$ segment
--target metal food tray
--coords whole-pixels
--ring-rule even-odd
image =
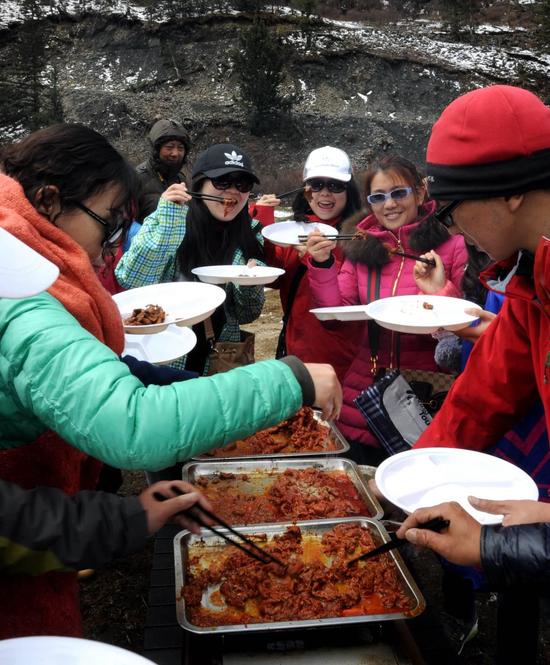
[[[329,457],[323,459],[315,458],[295,459],[264,459],[225,461],[214,460],[206,462],[192,462],[185,465],[182,470],[182,480],[195,484],[199,478],[212,478],[221,472],[238,475],[245,474],[253,477],[248,481],[243,481],[243,491],[252,494],[262,494],[274,476],[281,474],[287,469],[300,470],[310,468],[326,471],[341,471],[345,473],[356,489],[370,514],[365,516],[375,519],[380,519],[383,515],[383,510],[377,499],[371,492],[356,463],[348,459]]]
[[[178,622],[185,629],[197,634],[243,633],[306,628],[318,628],[335,625],[396,620],[415,617],[425,610],[425,601],[423,596],[398,552],[394,550],[388,553],[396,567],[400,581],[409,594],[414,606],[408,613],[398,612],[382,614],[343,616],[317,619],[282,621],[263,623],[238,624],[203,627],[194,625],[187,619],[185,601],[181,595],[181,590],[185,582],[186,565],[190,549],[195,557],[201,549],[211,557],[228,545],[224,540],[203,528],[200,535],[192,534],[188,531],[183,531],[176,535],[174,541],[176,606]],[[375,542],[385,543],[390,540],[388,533],[380,522],[367,518],[356,518],[352,517],[299,522],[295,523],[305,533],[320,537],[327,531],[342,523],[358,523],[373,534]],[[275,535],[282,534],[292,523],[260,524],[235,528],[241,533],[250,536],[265,534],[269,540]],[[220,528],[220,531],[227,533],[227,530]]]
[[[292,452],[294,453],[282,452],[266,453],[264,454],[258,453],[246,455],[237,455],[222,457],[212,457],[204,454],[197,456],[192,456],[192,460],[213,462],[269,458],[278,458],[317,457],[337,456],[349,451],[350,446],[334,422],[323,420],[319,411],[314,410],[314,418],[322,424],[329,428],[326,440],[336,444],[336,448],[331,450]]]

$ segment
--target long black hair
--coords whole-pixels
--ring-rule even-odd
[[[222,221],[215,219],[202,200],[192,199],[189,205],[186,221],[186,229],[185,236],[177,251],[176,256],[180,271],[189,279],[194,279],[191,269],[201,266],[221,264],[231,264],[237,247],[242,251],[245,261],[252,259],[264,260],[264,251],[256,235],[260,228],[260,224],[252,221],[248,211],[247,204],[232,221]],[[204,179],[193,183],[193,190],[197,191]]]
[[[359,188],[353,176],[346,184],[346,189],[347,197],[346,204],[341,215],[342,220],[346,219],[356,212],[361,209],[361,198]],[[307,215],[312,215],[314,214],[305,196],[303,190],[295,196],[292,205],[293,213],[295,221],[307,221]]]

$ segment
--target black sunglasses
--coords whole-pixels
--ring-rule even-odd
[[[117,240],[119,240],[126,226],[126,220],[119,212],[117,215],[114,222],[109,222],[89,208],[83,204],[74,200],[73,205],[84,212],[104,227],[104,237],[101,245],[104,247],[115,244]]]
[[[345,182],[334,180],[314,179],[306,181],[306,185],[311,191],[315,192],[319,192],[326,188],[329,192],[334,193],[341,193],[345,191],[347,186]]]
[[[412,193],[413,189],[410,187],[399,187],[387,192],[376,192],[368,195],[367,198],[368,203],[372,205],[382,204],[387,200],[391,198],[393,200],[401,200],[406,198]]]
[[[211,182],[215,189],[222,191],[226,190],[233,186],[241,193],[249,193],[252,189],[254,185],[254,181],[250,178],[239,176],[233,177],[221,176],[218,178],[211,178]]]
[[[450,228],[455,225],[452,215],[453,211],[463,202],[460,200],[455,200],[437,210],[434,214],[434,218],[440,223],[447,228]]]

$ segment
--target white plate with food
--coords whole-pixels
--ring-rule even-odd
[[[262,266],[230,265],[216,265],[193,268],[192,271],[202,282],[213,284],[220,284],[231,283],[250,286],[268,284],[273,282],[280,276],[286,272],[282,269],[273,267]]]
[[[212,314],[218,306],[224,302],[226,295],[224,290],[218,286],[196,282],[171,282],[136,288],[112,296],[122,316],[125,333],[130,334],[149,334],[163,332],[171,323],[180,326],[190,326],[202,321]],[[161,308],[162,312],[158,313],[157,308]]]
[[[349,321],[369,320],[371,318],[366,311],[367,305],[353,305],[349,306],[343,306],[329,307],[310,309],[309,311],[322,321],[330,320]]]
[[[405,295],[385,298],[373,301],[367,305],[366,310],[368,316],[373,319],[382,327],[399,332],[419,334],[430,334],[442,329],[450,331],[459,330],[468,326],[479,318],[465,313],[465,309],[470,308],[480,309],[478,305],[472,302],[457,298],[433,295]]]
[[[298,236],[307,236],[313,231],[317,230],[323,234],[333,236],[337,235],[337,230],[333,227],[326,224],[315,222],[310,223],[304,222],[289,221],[287,222],[277,222],[269,225],[262,228],[262,236],[274,244],[282,246],[293,246],[305,243]]]
[[[471,515],[482,524],[493,524],[502,522],[502,516],[484,513],[473,508],[468,501],[468,496],[496,500],[538,500],[539,495],[537,486],[531,477],[518,467],[498,457],[484,453],[462,449],[446,448],[419,448],[397,454],[383,461],[376,470],[375,481],[380,491],[387,499],[407,513],[411,513],[420,508],[433,506],[443,502],[456,501]]]
[[[141,361],[146,361],[158,365],[168,364],[186,355],[196,346],[197,340],[196,335],[190,327],[169,326],[166,330],[154,335],[146,334],[142,335],[130,334],[125,334],[125,347],[122,355],[130,355]]]

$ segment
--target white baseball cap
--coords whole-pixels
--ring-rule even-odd
[[[349,156],[341,149],[329,146],[325,146],[312,151],[309,155],[306,161],[303,172],[303,181],[313,178],[324,177],[345,182],[350,182],[352,175],[352,166]]]
[[[35,295],[47,289],[57,278],[59,274],[58,267],[4,229],[0,227],[0,297],[11,298],[22,298]]]

